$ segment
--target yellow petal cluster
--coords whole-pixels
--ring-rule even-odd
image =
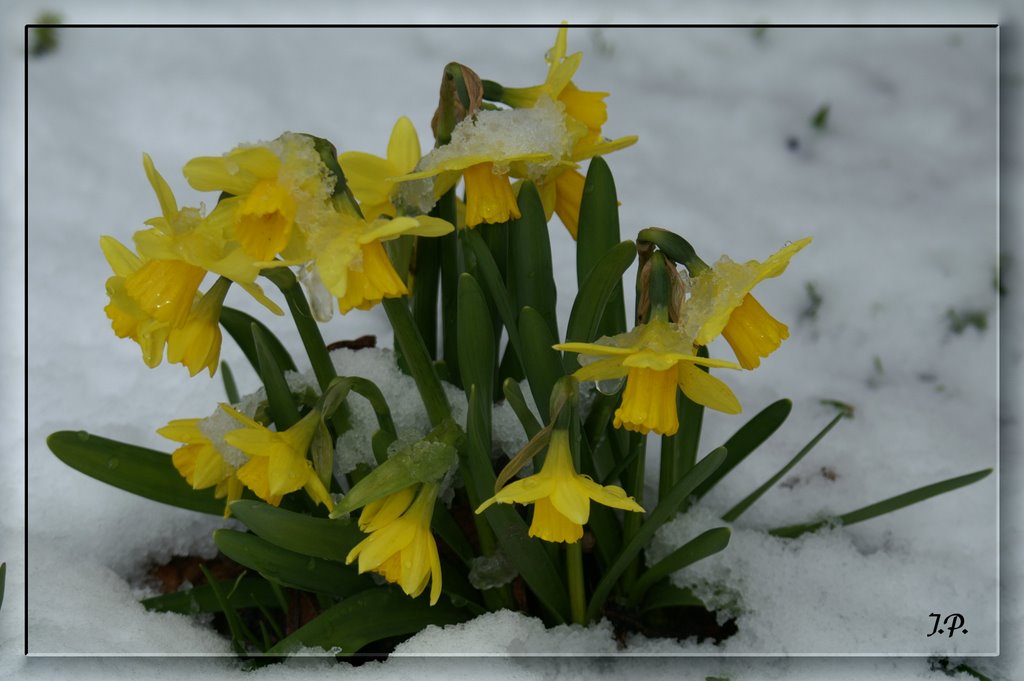
[[[778,276],[783,273],[792,257],[812,241],[808,237],[787,245],[763,262],[753,260],[740,264],[723,255],[712,267],[692,277],[690,295],[682,312],[680,323],[686,334],[692,334],[696,345],[706,345],[721,334],[729,343],[744,369],[758,368],[761,359],[772,353],[789,335],[788,328],[770,315],[749,292],[764,279]]]
[[[600,358],[581,367],[573,376],[580,381],[599,381],[626,377],[626,385],[621,405],[614,414],[614,426],[642,433],[653,431],[663,435],[671,435],[677,432],[679,425],[676,407],[676,388],[680,390],[693,401],[724,413],[740,413],[741,407],[735,396],[725,383],[698,368],[700,366],[739,369],[738,365],[726,361],[699,357],[694,354],[694,345],[677,327],[658,318],[627,333],[603,338],[597,343],[564,343],[556,345],[556,349]]]
[[[184,444],[172,453],[172,463],[192,488],[197,490],[215,487],[215,498],[226,498],[224,517],[229,517],[230,503],[241,497],[243,484],[237,477],[237,470],[223,455],[216,445],[202,430],[202,418],[173,420],[156,432],[175,442]]]
[[[366,505],[360,515],[359,528],[369,535],[352,549],[346,558],[347,565],[357,560],[359,574],[370,571],[380,574],[388,581],[399,585],[409,597],[418,597],[430,582],[430,605],[436,604],[441,594],[441,569],[436,543],[430,529],[430,525],[438,489],[437,483],[422,483],[404,489]]]
[[[249,457],[249,461],[238,469],[237,475],[243,484],[268,503],[277,506],[285,494],[304,488],[311,498],[319,504],[324,504],[329,510],[333,509],[333,503],[326,489],[314,470],[306,455],[319,424],[320,414],[316,409],[312,410],[291,427],[282,432],[275,432],[227,405],[220,405],[224,410],[246,427],[226,433],[224,441],[243,452]]]
[[[537,182],[547,220],[556,213],[575,240],[577,236],[579,213],[584,179],[577,169],[579,162],[630,146],[639,139],[634,135],[608,141],[602,137],[602,128],[607,119],[607,106],[604,100],[608,93],[580,90],[571,79],[580,66],[583,54],[579,52],[567,56],[567,26],[559,28],[554,46],[544,56],[550,68],[543,84],[525,88],[505,88],[502,95],[503,101],[514,107],[534,107],[542,97],[550,97],[563,105],[568,128],[580,130],[565,163],[559,164]]]
[[[396,217],[397,211],[392,199],[398,184],[392,178],[412,172],[421,158],[421,151],[418,136],[410,119],[402,115],[394,125],[388,144],[386,159],[364,152],[353,151],[340,154],[338,159],[347,181],[348,185],[359,204],[364,217],[369,221],[383,215]]]
[[[574,543],[583,536],[582,526],[588,522],[591,500],[606,506],[636,512],[644,512],[643,508],[620,487],[599,485],[588,477],[577,473],[573,464],[567,430],[554,430],[552,434],[545,460],[540,472],[508,484],[480,505],[475,513],[481,513],[495,503],[534,503],[534,514],[528,534],[550,542]]]

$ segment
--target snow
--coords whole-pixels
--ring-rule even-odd
[[[641,678],[946,678],[923,657],[881,657],[892,654],[972,656],[971,666],[1000,678],[1015,678],[1024,666],[1014,641],[1020,639],[1021,530],[1018,408],[1021,382],[1019,236],[1008,218],[997,234],[997,85],[1004,105],[1020,100],[1021,62],[1004,58],[997,82],[995,30],[983,28],[767,29],[759,40],[750,29],[605,29],[570,29],[569,51],[586,53],[574,80],[581,88],[611,92],[605,135],[640,135],[637,145],[611,155],[626,236],[652,224],[680,231],[710,263],[724,252],[740,263],[807,235],[815,237],[781,276],[757,287],[758,301],[790,327],[791,338],[754,373],[721,372],[750,416],[781,396],[794,399],[793,414],[764,450],[743,464],[687,515],[662,528],[655,545],[663,550],[721,522],[718,517],[790,459],[835,413],[819,399],[842,399],[857,410],[736,523],[728,550],[674,577],[711,597],[719,583],[738,591],[738,634],[721,646],[630,638],[630,653],[695,657],[603,659],[618,652],[607,621],[587,632],[568,626],[545,631],[537,620],[498,612],[443,630],[431,627],[402,645],[394,659],[342,670],[356,678],[542,678],[639,674]],[[0,303],[12,329],[26,318],[28,337],[8,333],[0,344],[5,461],[0,478],[0,559],[9,562],[4,607],[0,612],[0,677],[39,678],[77,678],[241,678],[240,664],[230,659],[24,659],[25,557],[21,547],[27,482],[30,650],[55,654],[229,654],[229,645],[189,618],[148,613],[138,604],[144,568],[176,554],[213,555],[210,533],[224,521],[154,504],[88,479],[53,458],[44,437],[58,429],[82,429],[169,452],[174,446],[154,432],[172,419],[209,415],[224,397],[220,378],[190,378],[178,364],[146,370],[135,344],[114,337],[102,312],[107,268],[97,245],[101,233],[125,240],[159,209],[140,165],[148,151],[184,206],[210,199],[190,189],[177,170],[189,159],[293,130],[325,136],[344,149],[383,154],[395,117],[409,114],[426,144],[443,64],[454,60],[509,86],[542,81],[555,29],[194,29],[82,28],[62,31],[59,51],[29,63],[28,178],[20,165],[21,97],[4,97],[2,212],[5,252],[23,252],[21,181],[29,182],[27,309],[10,293]],[[991,5],[847,3],[822,16],[801,1],[768,7],[747,2],[724,8],[696,3],[686,18],[707,21],[993,21],[999,14]],[[995,465],[998,445],[1007,453],[999,476],[883,518],[786,542],[762,530],[856,508],[931,482]],[[66,21],[296,21],[300,15],[255,2],[229,11],[182,0],[128,10],[115,3],[61,2]],[[380,350],[342,351],[334,360],[383,384],[402,437],[427,428],[412,391]],[[681,18],[663,1],[636,18],[613,6],[553,10],[540,3],[505,5],[488,18],[469,8],[459,18],[531,21]],[[0,68],[6,92],[21,92],[20,26],[45,7],[28,1],[6,5]],[[336,317],[322,328],[327,342],[374,333],[381,348],[392,347],[391,332],[380,310]],[[575,286],[571,239],[556,223],[551,235],[563,325]],[[333,661],[302,659],[252,672],[276,679],[340,672]],[[971,634],[954,639],[927,638],[933,612],[964,613]],[[584,659],[418,659],[447,651],[501,655],[572,653]],[[726,439],[745,417],[706,416],[704,451]],[[1003,200],[1021,193],[1019,146],[1004,149]],[[228,339],[222,351],[244,393],[256,389],[255,375]],[[381,19],[367,7],[346,15],[326,3],[311,3],[309,19],[344,21]],[[984,310],[988,328],[950,331],[947,310]],[[1000,321],[991,278],[999,253],[1011,255]],[[5,291],[21,291],[23,260],[15,256],[1,274]],[[267,322],[298,358],[299,340],[286,318]],[[500,439],[509,449],[523,438],[511,414],[503,414]],[[258,304],[232,291],[227,303],[267,320]],[[824,103],[830,104],[828,127],[816,132],[807,120]],[[410,3],[397,15],[411,22],[439,17]],[[356,396],[352,409],[370,433],[376,419]],[[816,315],[807,318],[809,281],[822,296]],[[27,401],[14,378],[23,358],[28,363]],[[743,657],[817,654],[879,655],[859,658]],[[999,380],[1008,394],[997,421]],[[730,357],[720,342],[711,355]]]

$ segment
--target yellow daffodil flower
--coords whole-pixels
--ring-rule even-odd
[[[212,377],[218,367],[222,338],[219,322],[225,296],[230,286],[230,280],[222,277],[205,293],[194,304],[191,312],[183,325],[170,330],[167,342],[167,360],[172,363],[181,363],[189,369],[190,375],[194,376],[206,367]]]
[[[387,148],[387,158],[382,158],[363,152],[352,151],[340,154],[338,159],[349,188],[359,203],[362,213],[367,220],[373,220],[381,215],[396,216],[397,212],[391,198],[398,184],[391,178],[413,172],[421,157],[421,151],[418,136],[412,123],[407,117],[403,116],[394,125]]]
[[[420,595],[430,581],[430,605],[436,604],[441,594],[441,570],[436,543],[430,529],[431,520],[438,489],[437,483],[422,483],[417,491],[411,486],[364,506],[359,521],[360,530],[370,535],[352,549],[346,558],[346,565],[358,559],[358,572],[375,571],[388,581],[399,585],[406,594],[414,598]]]
[[[280,308],[265,296],[260,286],[254,283],[261,268],[266,264],[245,253],[237,241],[232,240],[228,233],[233,215],[230,204],[219,205],[209,216],[203,217],[199,209],[187,207],[179,208],[173,193],[168,184],[155,168],[149,156],[144,154],[144,168],[161,208],[161,216],[145,221],[151,228],[136,232],[133,237],[139,255],[146,261],[158,262],[139,287],[158,299],[162,295],[161,282],[166,281],[166,285],[189,283],[189,277],[199,277],[207,271],[214,272],[234,281],[274,314],[283,314]]]
[[[792,257],[812,240],[808,237],[787,245],[763,262],[752,260],[741,265],[724,256],[710,268],[695,275],[691,281],[691,294],[682,312],[680,323],[687,333],[692,334],[697,345],[706,345],[720,334],[727,340],[743,368],[752,369],[759,366],[760,358],[767,357],[789,336],[788,327],[772,317],[749,292],[761,281],[782,274]]]
[[[553,430],[546,457],[540,472],[508,484],[479,506],[475,513],[480,513],[495,503],[534,503],[534,514],[528,534],[546,541],[574,543],[582,537],[584,524],[588,523],[591,500],[606,506],[636,512],[645,512],[642,507],[620,487],[599,485],[588,477],[577,473],[573,465],[567,430]]]
[[[455,226],[443,220],[427,216],[388,218],[380,217],[370,222],[345,213],[334,213],[323,228],[310,235],[310,243],[315,254],[316,270],[323,285],[339,302],[339,308],[343,314],[354,308],[369,309],[386,297],[398,297],[408,293],[406,285],[394,269],[381,243],[406,234],[431,237],[444,235],[453,231]]]
[[[289,261],[305,250],[300,234],[295,234],[296,222],[312,224],[325,213],[333,210],[329,203],[334,181],[327,177],[326,169],[311,139],[302,135],[286,133],[272,142],[237,148],[220,157],[199,157],[188,161],[183,170],[190,185],[199,191],[221,191],[233,195],[221,201],[219,206],[229,224],[229,236],[240,244],[243,251],[254,260],[266,264],[279,254]]]
[[[115,274],[106,281],[106,287],[110,302],[103,310],[111,321],[114,332],[119,338],[131,338],[139,344],[146,364],[151,368],[158,366],[163,358],[164,349],[171,327],[167,321],[157,319],[151,314],[145,311],[125,289],[125,281],[143,268],[143,260],[114,238],[104,236],[100,240],[101,249]]]
[[[303,488],[315,502],[324,504],[329,510],[333,509],[333,503],[326,489],[314,470],[306,455],[319,424],[320,413],[313,409],[294,425],[283,432],[275,432],[227,405],[220,405],[223,409],[247,427],[226,433],[224,440],[230,445],[239,449],[249,457],[249,461],[238,469],[238,478],[261,499],[274,506],[278,505],[284,495]]]
[[[626,333],[603,338],[597,343],[572,342],[555,345],[555,349],[603,357],[582,367],[573,374],[578,381],[597,381],[627,377],[621,405],[614,414],[614,426],[642,433],[653,431],[663,435],[674,435],[679,427],[676,405],[676,387],[694,402],[727,413],[740,413],[740,403],[725,383],[698,368],[702,366],[739,369],[735,363],[699,357],[693,353],[694,344],[669,323],[657,318]]]
[[[460,174],[465,179],[466,209],[466,226],[470,228],[482,223],[497,223],[520,217],[510,179],[510,171],[515,167],[515,176],[540,180],[555,166],[566,161],[580,133],[573,135],[566,126],[563,106],[544,95],[533,108],[520,110],[510,109],[480,111],[457,124],[452,132],[450,144],[434,149],[420,160],[417,171],[393,178],[397,181],[404,182],[433,177],[446,188],[454,185]]]
[[[198,490],[215,486],[215,498],[226,498],[224,517],[228,517],[231,502],[241,498],[243,486],[236,474],[237,470],[222,453],[221,449],[211,440],[203,430],[204,419],[175,419],[156,431],[162,436],[185,445],[172,452],[172,463],[192,488]]]
[[[601,130],[607,119],[607,108],[604,99],[609,93],[582,91],[570,80],[581,64],[582,53],[578,52],[567,57],[567,26],[559,28],[554,46],[544,55],[550,67],[544,84],[526,88],[504,88],[501,100],[516,108],[533,107],[545,95],[563,104],[568,128],[581,127],[582,131],[575,133],[576,141],[568,158],[569,163],[557,166],[545,177],[538,180],[537,185],[548,221],[556,213],[573,238],[577,237],[579,212],[585,178],[576,170],[579,162],[630,146],[638,140],[637,136],[628,136],[613,140],[603,140]]]

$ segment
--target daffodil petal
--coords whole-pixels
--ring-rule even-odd
[[[742,408],[738,400],[728,386],[721,380],[688,363],[680,363],[678,369],[678,380],[679,386],[687,397],[697,403],[716,410],[731,414],[741,413]]]

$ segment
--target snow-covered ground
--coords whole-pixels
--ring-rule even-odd
[[[843,400],[858,410],[736,524],[729,549],[676,579],[710,593],[720,583],[740,593],[739,633],[718,648],[688,642],[631,640],[629,652],[703,656],[680,660],[390,660],[343,671],[367,680],[408,675],[525,678],[603,674],[698,678],[943,678],[924,657],[803,658],[719,657],[782,654],[972,656],[972,667],[1010,679],[1024,667],[1014,644],[1021,634],[1019,463],[1020,302],[1018,212],[1006,205],[1001,244],[997,230],[998,97],[1020,100],[1021,62],[1005,29],[1001,82],[996,66],[1000,37],[992,28],[747,28],[570,29],[568,50],[586,53],[575,81],[583,89],[610,91],[607,135],[639,134],[639,144],[611,156],[626,237],[651,224],[674,229],[688,238],[707,258],[762,259],[788,241],[814,236],[783,277],[759,288],[759,300],[791,328],[791,338],[755,372],[727,377],[749,416],[781,396],[794,399],[793,414],[769,445],[736,470],[690,514],[663,528],[657,546],[677,545],[703,529],[776,470],[832,417],[820,398]],[[146,370],[135,345],[115,338],[102,311],[108,270],[97,245],[101,233],[126,241],[158,209],[140,166],[147,151],[185,205],[204,200],[179,175],[184,161],[294,130],[330,137],[340,148],[383,153],[391,126],[402,113],[412,118],[426,146],[442,66],[455,59],[508,86],[539,83],[555,29],[281,29],[81,28],[62,31],[59,51],[30,62],[28,73],[27,439],[22,441],[21,343],[21,198],[20,27],[43,7],[29,1],[8,9],[3,28],[3,206],[5,252],[14,253],[2,275],[10,337],[0,343],[5,412],[0,490],[0,559],[8,562],[7,591],[0,617],[0,677],[63,678],[71,661],[23,657],[25,479],[28,492],[28,623],[33,654],[227,654],[230,646],[187,617],[146,613],[138,603],[144,567],[174,555],[213,552],[209,534],[220,521],[142,500],[86,478],[55,460],[43,442],[51,431],[77,428],[169,451],[154,430],[173,418],[206,415],[223,395],[220,378],[189,377],[178,364]],[[448,651],[512,654],[569,650],[592,656],[616,653],[610,629],[543,631],[539,622],[500,612],[443,631],[427,630],[399,648],[408,656]],[[930,482],[997,465],[998,350],[1002,352],[1002,475],[881,519],[788,542],[767,537],[764,529],[856,508]],[[796,2],[775,14],[752,2],[724,16],[698,5],[698,18],[726,20],[995,21],[996,10],[917,6],[917,12],[862,5],[830,18],[799,15]],[[74,674],[83,678],[241,677],[233,660],[74,660]],[[63,4],[66,21],[295,21],[291,15],[248,13],[228,16],[198,3],[177,2],[121,17],[112,5]],[[322,330],[327,341],[374,333],[386,348],[392,339],[382,311],[337,317]],[[552,231],[563,324],[575,289],[571,239],[554,223]],[[622,14],[579,4],[580,12],[503,11],[502,20],[614,19]],[[1004,135],[1003,203],[1022,187],[1016,135]],[[256,673],[288,678],[342,670],[332,661],[302,660]],[[929,637],[933,612],[964,614],[970,633],[953,639]],[[742,417],[707,416],[705,451],[742,424]],[[257,386],[240,352],[227,339],[223,352],[245,392]],[[1001,346],[993,273],[1001,252],[1007,259]],[[950,311],[984,313],[987,328],[951,331]],[[823,103],[831,106],[826,130],[814,130],[807,121]],[[271,324],[288,346],[298,347],[297,336],[284,318]],[[807,318],[809,282],[822,297],[816,316]],[[231,295],[228,303],[261,314],[247,300]],[[409,21],[434,18],[410,7]],[[662,5],[649,18],[673,15]]]

